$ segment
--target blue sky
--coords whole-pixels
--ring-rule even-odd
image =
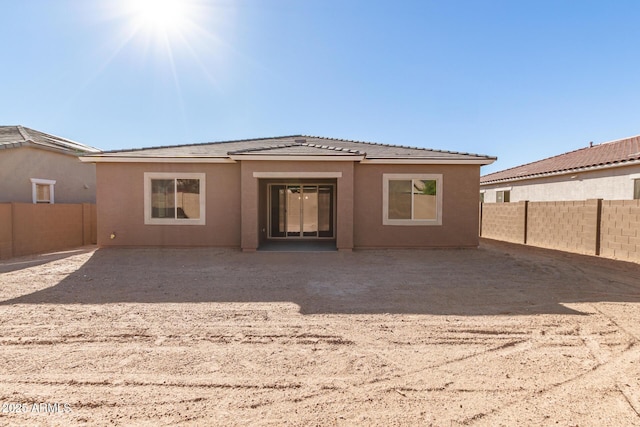
[[[0,89],[0,124],[19,124],[89,144],[104,150],[298,134],[312,135],[496,155],[499,161],[483,169],[483,174],[602,142],[640,134],[640,1],[538,0],[488,1],[268,0],[191,0],[189,8],[164,30],[141,23],[142,12],[132,13],[126,0],[25,0],[2,2]]]

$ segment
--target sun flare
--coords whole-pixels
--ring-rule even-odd
[[[178,32],[183,32],[187,30],[189,26],[189,22],[192,18],[192,12],[189,0],[129,0],[128,3],[130,14],[135,25],[141,30],[159,36],[166,36],[171,33]]]
[[[220,7],[217,0],[111,0],[102,5],[100,14],[104,21],[113,23],[114,33],[110,42],[111,54],[106,57],[101,68],[103,70],[118,58],[126,59],[128,63],[142,68],[153,64],[153,73],[165,79],[170,76],[180,99],[180,73],[192,73],[193,69],[198,68],[210,83],[216,85],[216,79],[211,70],[218,70],[223,62],[222,55],[229,51],[229,45],[219,36],[222,32],[227,31],[235,10],[233,7]]]

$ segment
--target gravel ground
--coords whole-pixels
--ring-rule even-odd
[[[380,425],[493,426],[508,425],[615,426],[640,425],[640,265],[484,240],[479,249],[357,251],[352,253],[246,253],[222,249],[80,249],[75,251],[0,261],[0,425]]]

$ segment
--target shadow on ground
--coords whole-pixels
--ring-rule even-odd
[[[543,313],[582,314],[566,305],[577,302],[640,302],[640,265],[490,241],[483,241],[479,249],[399,250],[358,251],[351,253],[243,253],[233,250],[204,248],[176,249],[101,249],[96,251],[87,262],[63,279],[44,289],[1,302],[0,305],[21,304],[189,303],[230,302],[258,303],[289,302],[297,304],[302,314],[374,314],[383,313],[463,315],[539,314]],[[46,273],[47,264],[36,267]]]
[[[77,254],[89,252],[95,250],[95,246],[85,246],[85,247],[52,253],[31,255],[7,260],[0,262],[0,274],[3,273],[11,272],[33,267],[49,263],[53,261],[64,259]]]

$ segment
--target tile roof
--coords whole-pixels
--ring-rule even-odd
[[[328,156],[364,156],[368,159],[406,159],[410,158],[440,160],[468,160],[492,162],[497,158],[485,155],[403,146],[301,135],[239,140],[214,142],[195,144],[145,148],[139,149],[109,151],[102,153],[96,157],[132,157],[136,158],[197,157],[223,157],[249,155],[279,156],[294,155],[311,156],[315,155]]]
[[[294,143],[288,143],[276,145],[268,145],[259,147],[247,148],[228,152],[229,155],[240,155],[244,154],[251,155],[302,155],[306,156],[311,155],[364,155],[362,152],[352,149],[327,145],[322,145],[311,143],[307,143],[305,139],[296,139]]]
[[[13,148],[23,146],[33,145],[70,153],[75,154],[91,154],[100,153],[99,149],[64,138],[52,135],[18,125],[19,126],[0,126],[0,149]]]
[[[533,178],[546,175],[577,172],[584,169],[614,167],[633,162],[640,162],[640,135],[628,138],[591,146],[541,160],[486,175],[481,177],[481,184]]]

